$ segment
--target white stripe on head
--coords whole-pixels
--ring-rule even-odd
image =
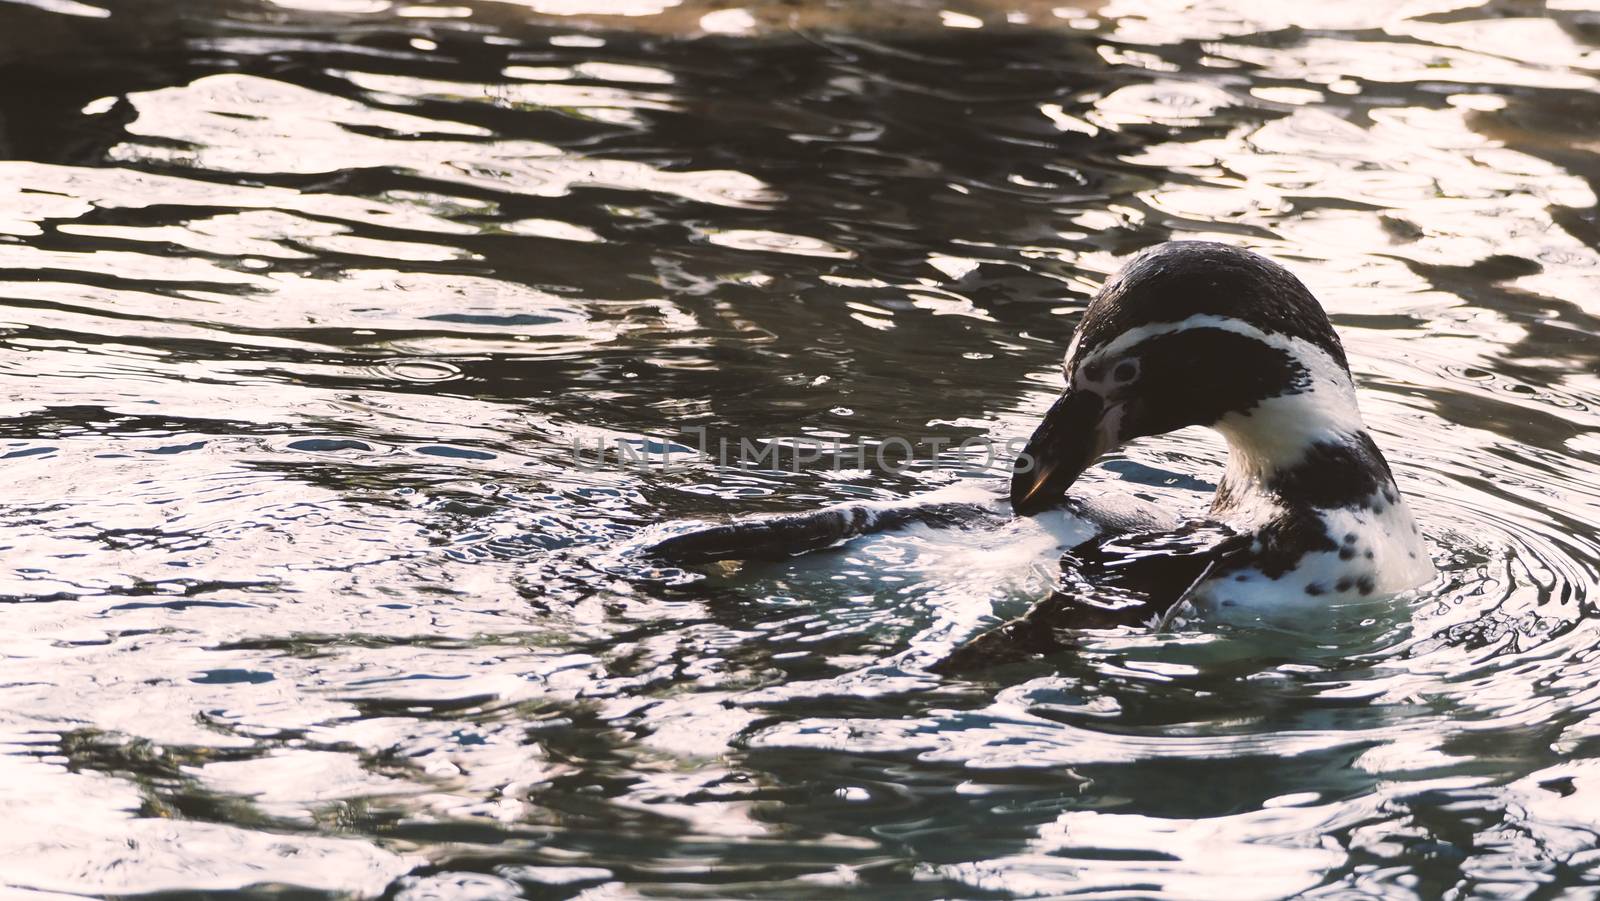
[[[1070,342],[1063,358],[1064,362],[1064,366],[1070,367],[1079,350],[1081,344],[1083,332],[1080,326],[1075,332]]]

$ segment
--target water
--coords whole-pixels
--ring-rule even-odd
[[[0,884],[41,894],[603,898],[1420,897],[1585,898],[1600,881],[1600,628],[1593,614],[1600,553],[1600,226],[1595,213],[1600,7],[1562,2],[1163,3],[987,8],[698,7],[663,3],[116,2],[1,6],[0,193],[3,635],[0,639]],[[951,452],[904,467],[766,469],[575,467],[571,442],[651,442],[657,455],[710,438],[1022,438],[1057,389],[1059,359],[1088,294],[1129,252],[1172,236],[1228,239],[1280,258],[1312,285],[1345,337],[1370,422],[1435,550],[1442,576],[1419,595],[1285,622],[1195,624],[1173,635],[1107,634],[1056,660],[963,680],[929,675],[928,662],[1044,590],[1053,538],[1029,524],[963,534],[912,529],[785,565],[690,574],[646,571],[617,549],[663,522],[1004,482]],[[1199,509],[1223,458],[1215,438],[1186,432],[1140,443],[1084,478],[1084,493],[1117,485]]]

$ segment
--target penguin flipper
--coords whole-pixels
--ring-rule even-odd
[[[1170,612],[1182,605],[1202,582],[1226,568],[1250,547],[1250,537],[1219,523],[1195,520],[1173,531],[1132,533],[1082,545],[1062,558],[1064,584],[1021,616],[970,639],[929,668],[935,673],[950,674],[969,672],[1045,656],[1072,647],[1071,631],[1141,625],[1160,626]]]
[[[917,523],[940,527],[958,526],[996,515],[991,507],[979,503],[956,501],[911,502],[900,504],[874,502],[844,503],[801,513],[748,517],[675,535],[646,546],[641,552],[651,559],[675,565],[691,565],[728,560],[756,561],[779,560],[839,544],[855,537]]]
[[[752,561],[780,560],[840,544],[853,538],[915,524],[937,527],[956,527],[1008,521],[1012,516],[1003,499],[986,486],[964,483],[902,500],[849,502],[800,513],[748,516],[718,524],[702,525],[647,544],[639,551],[647,558],[671,565],[693,565],[729,560]],[[1160,506],[1132,495],[1109,493],[1091,500],[1064,498],[1060,508],[1092,525],[1102,535],[1144,531],[1160,533],[1178,525]]]

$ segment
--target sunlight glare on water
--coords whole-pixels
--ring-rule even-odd
[[[0,886],[36,895],[250,897],[288,887],[312,897],[596,898],[1539,897],[1600,883],[1600,653],[1594,609],[1600,558],[1600,223],[1597,218],[1600,8],[1581,0],[1320,3],[1116,1],[1073,4],[708,4],[695,0],[231,0],[215,4],[25,0],[0,7],[8,88],[0,92],[0,349],[4,637],[0,639]],[[1089,635],[1071,653],[962,680],[929,673],[929,662],[1049,590],[1066,535],[1050,520],[904,529],[784,563],[685,571],[650,569],[626,550],[667,523],[942,491],[992,497],[1004,480],[951,450],[911,466],[721,468],[687,459],[697,435],[738,440],[1008,439],[1027,435],[1059,387],[1059,360],[1088,296],[1134,251],[1176,237],[1219,239],[1272,254],[1310,284],[1343,334],[1370,423],[1434,549],[1441,575],[1419,593],[1341,608]],[[1125,448],[1074,490],[1127,488],[1188,512],[1202,510],[1225,453],[1216,437],[1189,430]],[[579,466],[573,448],[620,442],[669,467]]]

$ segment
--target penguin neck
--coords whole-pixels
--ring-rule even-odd
[[[1268,399],[1246,412],[1229,414],[1213,426],[1229,444],[1228,464],[1213,501],[1212,514],[1243,524],[1258,525],[1292,512],[1368,506],[1380,501],[1392,505],[1400,502],[1388,464],[1366,430],[1355,401],[1354,388],[1348,377],[1316,385],[1312,390]]]

